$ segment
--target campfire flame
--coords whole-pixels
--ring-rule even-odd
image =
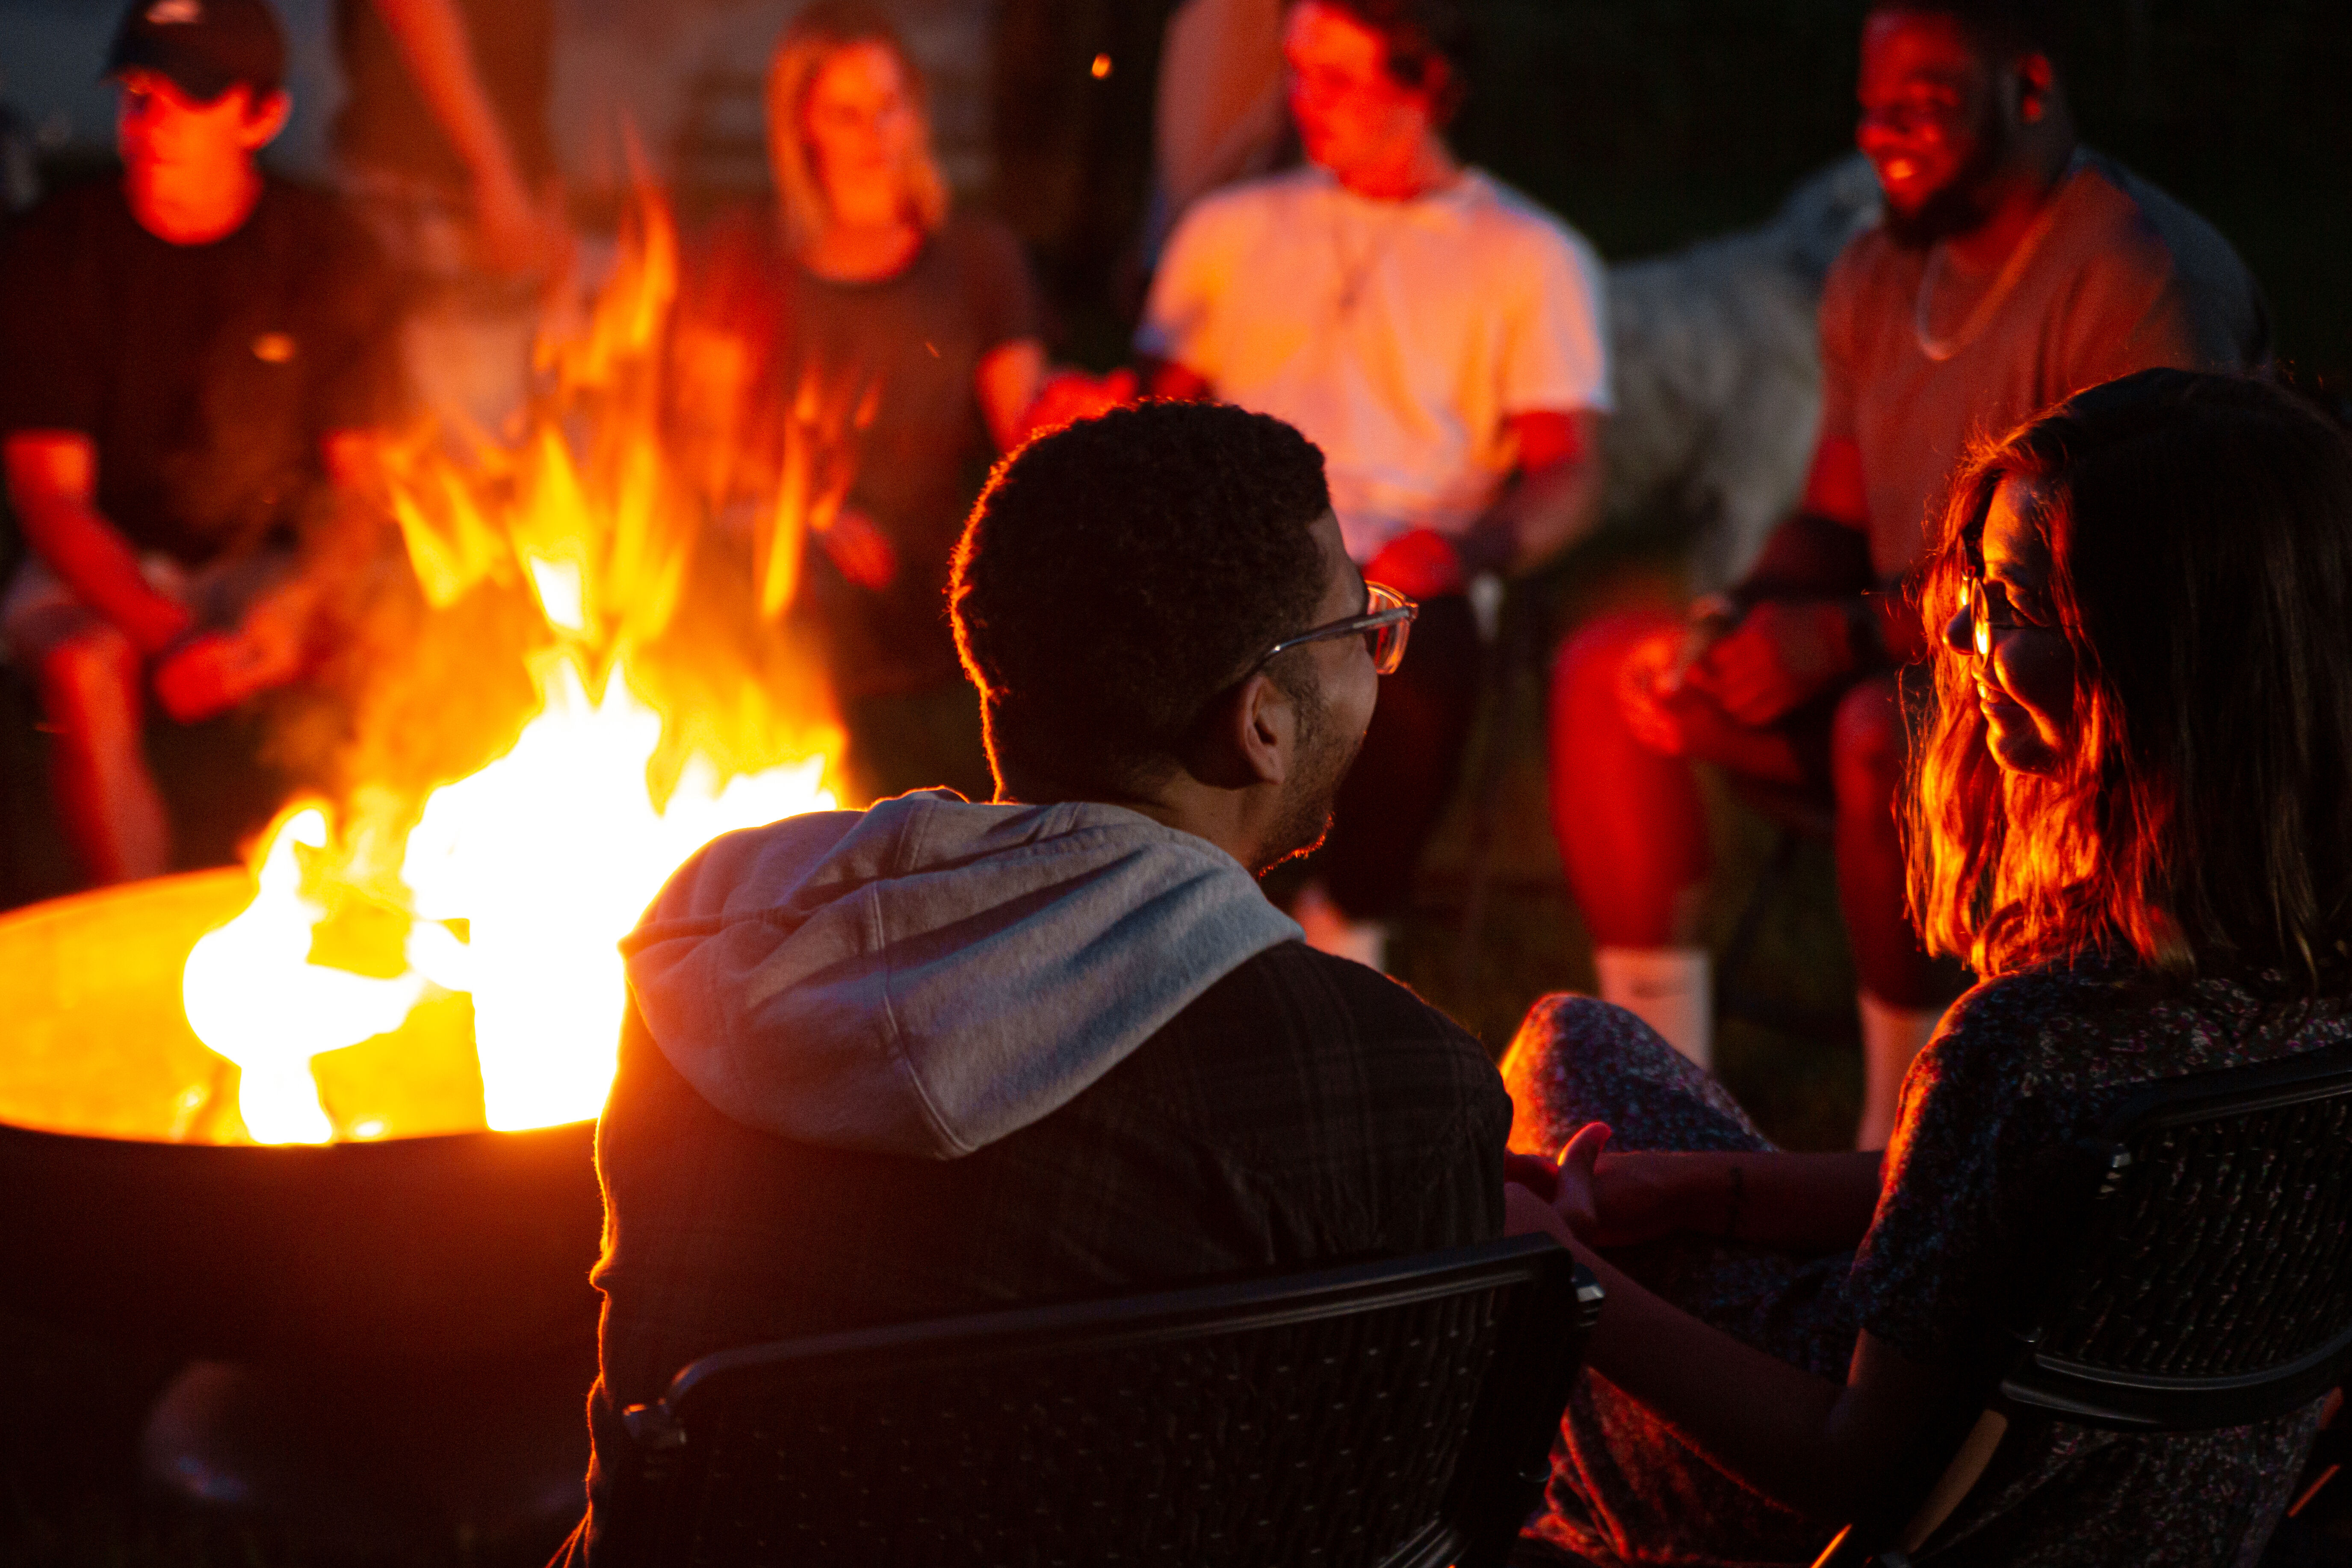
[[[824,778],[839,733],[805,685],[779,693],[773,671],[704,656],[685,679],[657,670],[716,500],[664,439],[665,377],[677,373],[669,324],[679,276],[677,241],[664,204],[641,191],[615,269],[574,331],[542,333],[537,394],[520,436],[452,457],[446,439],[415,441],[393,455],[388,499],[426,605],[447,613],[478,595],[529,595],[535,646],[487,651],[527,662],[539,707],[499,756],[422,795],[362,776],[340,803],[289,807],[257,847],[256,897],[243,912],[194,944],[184,971],[184,1008],[199,1039],[242,1069],[237,1099],[247,1133],[257,1142],[314,1142],[370,1133],[320,1102],[310,1058],[392,1031],[428,995],[469,992],[488,1126],[513,1131],[595,1116],[610,1086],[625,992],[617,942],[677,865],[715,835],[835,805]],[[825,438],[792,440],[748,546],[740,586],[752,625],[771,625],[790,602],[802,531],[824,527],[847,488],[840,436],[872,419],[870,389],[803,386],[791,422]],[[330,940],[340,912],[358,908],[398,937],[367,969]],[[396,748],[362,734],[360,753],[386,754]],[[703,345],[721,359],[741,345]]]
[[[383,980],[309,962],[315,925],[326,915],[326,906],[304,895],[297,847],[323,849],[328,843],[325,815],[307,806],[288,816],[272,837],[258,869],[257,898],[239,916],[198,940],[184,970],[183,1005],[200,1039],[240,1067],[239,1110],[252,1139],[264,1143],[325,1142],[333,1131],[310,1074],[310,1058],[316,1054],[353,1045],[397,1027],[423,993],[424,976],[415,973]]]

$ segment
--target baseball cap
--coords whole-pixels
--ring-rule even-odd
[[[146,68],[164,76],[196,101],[210,102],[240,83],[248,85],[257,97],[277,90],[283,83],[287,50],[281,26],[266,0],[135,0],[123,16],[108,56],[105,75],[111,77],[131,68]]]

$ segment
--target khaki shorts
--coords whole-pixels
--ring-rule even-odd
[[[186,607],[201,629],[218,630],[236,626],[255,602],[295,575],[299,568],[296,553],[289,548],[269,547],[188,569],[170,556],[153,552],[141,557],[142,571],[152,588]],[[49,649],[90,629],[103,619],[36,554],[27,556],[0,595],[0,653],[20,668],[31,670]]]

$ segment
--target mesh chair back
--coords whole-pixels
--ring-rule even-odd
[[[2130,1431],[2208,1430],[2269,1419],[2308,1405],[2352,1371],[2352,1049],[2333,1047],[2277,1061],[2148,1083],[2122,1100],[2093,1138],[2072,1151],[2053,1151],[2035,1231],[2011,1259],[2014,1321],[1986,1326],[1984,1361],[1952,1401],[1932,1413],[1893,1482],[1816,1560],[1815,1568],[1907,1563],[1984,1474],[2013,1415]]]
[[[2294,1410],[2341,1379],[2352,1343],[2352,1053],[2336,1051],[2150,1084],[2116,1110],[2092,1152],[2098,1168],[2062,1288],[2046,1298],[2029,1354],[2000,1384],[2004,1402],[2111,1427],[2181,1429],[2236,1425]]]
[[[709,1357],[680,1373],[662,1404],[628,1413],[647,1465],[645,1515],[630,1561],[670,1564],[968,1568],[1001,1564],[1359,1565],[1499,1563],[1544,1478],[1548,1449],[1601,1293],[1556,1244],[1525,1238],[1419,1259],[1105,1303],[1011,1313],[760,1347]]]

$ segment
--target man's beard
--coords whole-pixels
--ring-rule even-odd
[[[1989,109],[1979,129],[1976,149],[1953,177],[1908,214],[1889,203],[1884,204],[1882,226],[1890,240],[1902,248],[1922,252],[1941,239],[1973,231],[1989,218],[1990,174],[2008,158],[2012,132],[1997,112]]]
[[[1310,680],[1291,696],[1300,717],[1296,768],[1284,802],[1284,809],[1266,838],[1260,875],[1288,859],[1303,857],[1320,847],[1331,826],[1337,794],[1361,746],[1363,735],[1346,736],[1336,733],[1328,722],[1318,684]]]

